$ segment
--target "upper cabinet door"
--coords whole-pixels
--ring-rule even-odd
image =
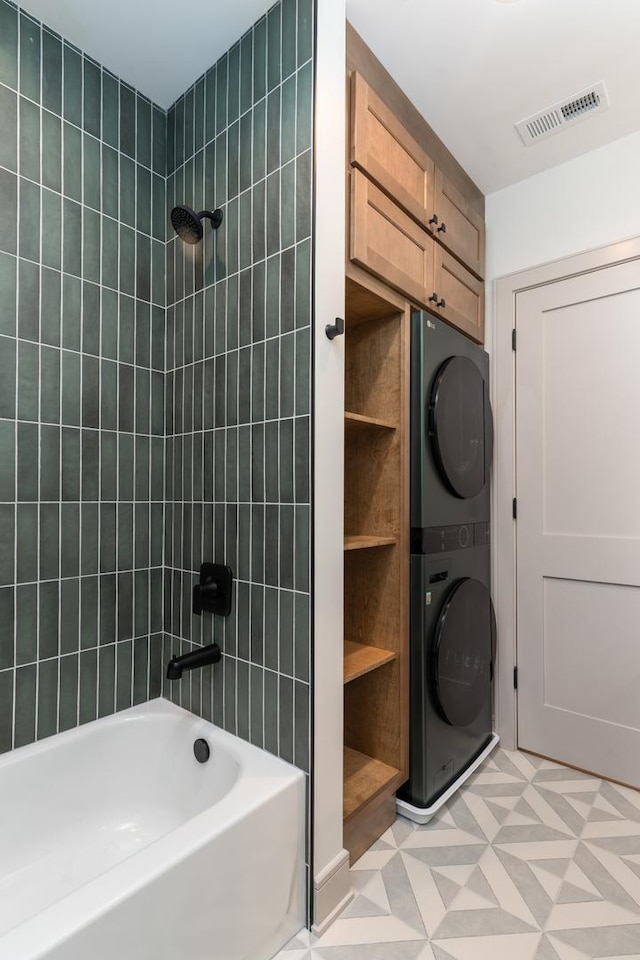
[[[433,244],[434,254],[434,289],[438,294],[437,311],[429,304],[430,308],[449,323],[479,343],[484,343],[484,283],[469,272],[453,257],[438,244]]]
[[[427,305],[430,292],[434,289],[434,240],[366,177],[357,170],[351,170],[351,232],[350,259],[418,303]]]
[[[454,185],[450,182],[442,171],[436,167],[435,176],[435,211],[438,221],[435,231],[435,238],[480,278],[484,277],[485,235],[484,219]]]
[[[422,148],[410,135],[385,104],[357,72],[353,72],[351,78],[351,163],[362,170],[383,190],[426,229],[431,229],[430,222],[434,214],[435,183],[435,170],[433,161]]]

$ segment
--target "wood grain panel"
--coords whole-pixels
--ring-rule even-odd
[[[477,342],[482,344],[484,340],[484,283],[476,278],[454,258],[438,245],[435,252],[435,287],[439,297],[445,300],[446,306],[437,311],[442,318]]]
[[[437,168],[435,176],[435,208],[440,227],[435,233],[436,239],[467,266],[475,274],[482,279],[484,275],[485,245],[485,226],[483,218],[441,170]]]
[[[435,188],[434,183],[435,167],[432,159],[413,138],[381,98],[374,92],[361,75],[354,71],[351,78],[351,163],[358,167],[424,227],[430,229],[429,221],[433,217]]]
[[[396,430],[396,425],[385,420],[362,415],[350,412],[345,412],[345,429],[350,430],[373,429]]]
[[[350,255],[353,260],[403,293],[421,303],[425,303],[433,289],[433,241],[427,232],[422,228],[358,170],[352,169],[351,174],[351,236]]]
[[[373,799],[390,784],[397,780],[398,770],[377,760],[345,747],[344,754],[344,805],[343,809],[345,820],[360,806],[365,802]]]
[[[344,651],[344,682],[348,683],[385,664],[396,658],[396,654],[391,651],[345,640]]]
[[[395,798],[395,791],[400,784],[391,785],[379,794],[371,801],[363,805],[345,820],[343,840],[344,847],[349,851],[352,866],[366,851],[392,824],[396,819]]]
[[[383,98],[390,111],[464,196],[475,210],[484,218],[484,197],[482,193],[385,68],[350,23],[347,23],[347,72],[357,71],[377,94]],[[433,77],[429,78],[425,71],[425,82],[437,83],[437,78]],[[430,38],[425,38],[426,44]]]
[[[344,695],[345,745],[400,770],[403,753],[402,729],[399,723],[401,696],[401,683],[400,666],[397,660],[391,662],[345,686]]]
[[[370,535],[347,535],[344,539],[344,551],[362,550],[396,545],[396,541],[394,537],[389,537]]]
[[[345,406],[350,412],[381,419],[400,425],[401,386],[400,382],[401,362],[401,315],[396,314],[348,329],[345,339]]]

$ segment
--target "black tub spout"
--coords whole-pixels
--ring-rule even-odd
[[[221,652],[219,647],[216,643],[199,648],[197,648],[191,652],[178,657],[174,656],[167,665],[167,679],[172,680],[176,680],[181,678],[183,672],[217,663],[221,660]]]

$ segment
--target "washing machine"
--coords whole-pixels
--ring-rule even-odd
[[[470,543],[463,532],[464,526],[447,525],[441,532],[446,549],[434,555],[414,555],[410,560],[411,633],[410,646],[410,778],[398,794],[397,807],[399,813],[419,823],[426,823],[474,771],[496,745],[497,738],[492,731],[492,690],[496,645],[495,619],[490,594],[490,551],[488,546]]]
[[[412,553],[434,552],[438,547],[430,528],[441,530],[449,525],[467,525],[472,538],[472,524],[489,522],[490,514],[490,471],[493,449],[493,425],[489,394],[489,358],[486,352],[463,334],[426,312],[412,311],[411,327],[411,503]]]
[[[492,687],[496,645],[495,620],[490,593],[490,473],[493,448],[493,425],[489,394],[489,358],[485,351],[463,334],[425,312],[413,311],[411,321],[411,411],[410,702],[410,778],[398,795],[398,813],[425,824],[498,743],[492,731]]]

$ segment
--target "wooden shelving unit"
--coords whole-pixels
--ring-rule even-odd
[[[349,748],[344,749],[344,773],[345,783],[343,811],[345,820],[352,816],[363,804],[376,796],[391,784],[397,782],[399,771],[388,765]]]
[[[345,640],[344,663],[344,683],[346,684],[395,659],[397,655],[395,652]]]
[[[345,536],[344,543],[344,551],[367,549],[395,545],[396,539],[392,537],[386,537],[362,535],[356,535],[352,536]]]
[[[378,418],[368,417],[363,415],[350,412],[345,412],[345,426],[347,430],[354,429],[366,429],[371,428],[376,429],[393,430],[397,429],[396,425]]]
[[[347,277],[345,324],[345,646],[344,654],[345,722],[344,841],[353,862],[381,835],[395,817],[395,791],[407,777],[408,755],[408,336],[409,315],[405,302],[366,276]]]

